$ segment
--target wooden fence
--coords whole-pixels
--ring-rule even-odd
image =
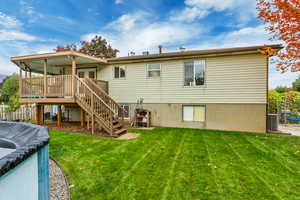
[[[35,120],[35,115],[36,109],[35,105],[21,105],[21,107],[17,110],[14,112],[8,112],[10,113],[5,112],[5,111],[7,107],[6,105],[0,105],[0,120],[15,121],[24,121]]]

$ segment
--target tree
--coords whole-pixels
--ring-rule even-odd
[[[17,110],[20,106],[19,99],[19,76],[16,74],[12,74],[14,75],[9,76],[3,83],[1,90],[1,100],[2,100],[7,103],[9,107],[6,110],[6,112],[9,112]]]
[[[80,51],[78,52],[84,53],[88,55],[98,57],[102,57],[109,58],[116,57],[117,52],[120,50],[114,49],[109,45],[105,39],[100,36],[98,36],[96,35],[90,42],[86,41],[81,41],[81,47],[77,50],[77,46],[74,44],[63,46],[60,45],[55,48],[57,49],[54,49],[56,52],[72,50],[75,51]]]
[[[117,52],[120,50],[114,49],[109,45],[105,39],[100,36],[98,36],[96,35],[90,42],[84,41],[81,42],[81,47],[78,51],[92,56],[100,57],[104,57],[109,58],[116,57]]]
[[[298,79],[297,79],[292,83],[293,87],[293,90],[296,91],[300,92],[300,77],[299,75]]]
[[[281,93],[287,92],[288,90],[288,88],[284,86],[279,86],[275,88],[276,92]]]
[[[53,50],[57,52],[68,51],[77,51],[77,46],[75,44],[71,44],[70,45],[62,46],[64,45],[59,45]]]
[[[11,97],[16,95],[17,92],[18,94],[19,86],[19,76],[16,74],[12,74],[14,75],[9,76],[3,83],[1,90],[1,98],[4,102],[8,102]]]
[[[0,81],[0,88],[1,90],[2,86],[6,79],[7,79],[11,76],[6,76],[2,81],[1,83]]]
[[[268,101],[268,112],[271,113],[275,114],[278,113],[278,109],[285,110],[283,109],[291,110],[295,110],[300,111],[300,92],[291,91],[283,93],[278,93],[278,92],[274,90],[270,90],[268,96],[269,100]]]
[[[10,97],[8,102],[8,106],[5,110],[5,112],[13,112],[17,110],[20,106],[21,105],[19,101],[19,93],[16,93],[16,94]]]
[[[279,59],[280,59],[277,66],[283,73],[289,69],[292,71],[300,71],[300,0],[258,0],[257,4],[258,16],[261,19],[268,25],[267,30],[274,36],[270,39],[281,40],[286,44],[285,49],[281,51],[276,53]]]

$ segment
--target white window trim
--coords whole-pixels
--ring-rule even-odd
[[[146,74],[147,78],[160,78],[161,76],[161,64],[159,63],[152,63],[150,64],[147,64],[147,70]],[[149,76],[149,71],[159,71],[160,72],[160,76],[158,77],[153,77]],[[159,70],[157,69],[152,70],[154,69],[150,70],[149,69],[149,65],[151,65],[151,64],[159,64]]]
[[[85,72],[83,73],[88,72],[89,72],[93,71],[95,74],[95,79],[97,79],[97,68],[93,67],[95,68],[78,68],[76,74],[78,77],[80,72]]]
[[[127,67],[123,65],[121,65],[119,66],[113,66],[112,71],[112,73],[113,79],[118,80],[122,80],[126,79],[127,75]],[[119,67],[119,68],[120,69],[120,68],[121,67],[124,67],[125,73],[125,77],[121,77],[117,78],[115,76],[115,68],[118,67]],[[119,70],[119,77],[120,75],[120,71],[121,70]]]
[[[206,121],[206,116],[207,110],[205,109],[207,109],[206,105],[202,105],[201,103],[201,105],[193,104],[186,104],[182,105],[182,122],[186,122],[199,123],[205,123]],[[184,107],[187,106],[196,107],[194,106],[204,107],[204,121],[194,121],[184,120]]]
[[[197,87],[199,88],[206,87],[206,59],[198,59],[196,60],[188,60],[183,62],[183,74],[184,72],[183,79],[183,87],[188,88],[194,88],[192,87],[197,88]],[[193,68],[194,72],[193,77],[195,81],[195,66],[194,62],[196,61],[204,61],[204,84],[202,85],[193,85],[191,86],[185,85],[185,62],[193,62]]]

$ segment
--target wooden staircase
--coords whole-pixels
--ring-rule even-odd
[[[123,118],[124,109],[117,103],[101,88],[92,80],[88,78],[82,79],[75,75],[75,82],[74,93],[76,102],[88,115],[91,120],[91,125],[92,133],[93,135],[96,129],[97,129],[106,131],[110,136],[117,136],[127,131],[124,127],[124,116]],[[89,125],[89,119],[88,122]]]

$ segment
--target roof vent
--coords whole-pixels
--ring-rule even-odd
[[[142,55],[149,55],[149,51],[144,51],[143,53],[142,51]]]
[[[159,50],[159,54],[163,53],[162,52],[163,46],[161,45],[158,46]]]
[[[182,52],[186,51],[186,48],[182,46],[178,49]]]

